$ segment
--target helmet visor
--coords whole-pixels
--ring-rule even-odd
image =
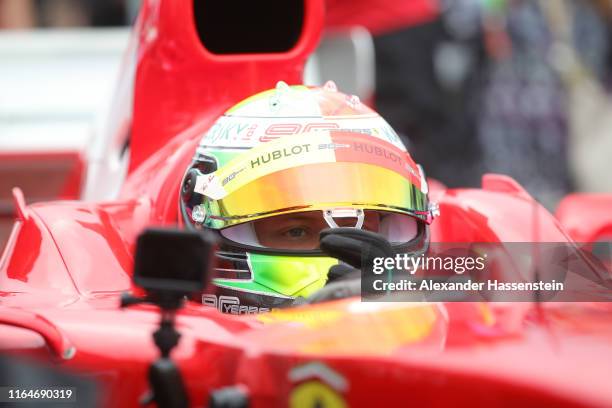
[[[346,132],[319,132],[295,136],[286,136],[273,142],[263,144],[240,156],[212,174],[199,176],[194,191],[202,195],[201,204],[197,205],[197,217],[193,216],[194,220],[209,228],[219,229],[275,215],[343,207],[396,212],[406,214],[427,221],[428,209],[424,183],[417,167],[408,154],[388,142],[368,135]]]

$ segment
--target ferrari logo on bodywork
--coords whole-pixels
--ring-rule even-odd
[[[348,384],[345,378],[322,363],[314,362],[301,366],[297,367],[290,371],[289,376],[290,381],[298,384],[291,392],[289,396],[289,406],[292,408],[304,407],[311,408],[346,408],[347,404],[342,394],[348,389]]]

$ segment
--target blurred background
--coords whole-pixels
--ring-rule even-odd
[[[308,63],[304,81],[315,85],[333,78],[343,91],[356,93],[374,105],[404,139],[416,160],[422,164],[430,176],[450,187],[477,187],[484,172],[510,174],[549,209],[554,210],[562,196],[575,191],[612,193],[612,0],[328,0],[328,19],[351,23],[347,29],[327,33],[319,49]],[[135,21],[140,0],[0,0],[0,249],[11,227],[13,214],[11,187],[19,185],[29,202],[59,198],[112,199],[112,191],[95,192],[92,166],[122,167],[121,163],[110,164],[105,156],[103,122],[108,115],[122,57],[127,45],[130,25]],[[437,12],[425,17],[410,17],[415,2],[428,2]]]
[[[4,29],[30,29],[38,27],[101,27],[130,25],[134,20],[140,5],[140,0],[12,0],[0,0],[0,26]]]

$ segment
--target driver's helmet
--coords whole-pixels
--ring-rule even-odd
[[[213,284],[214,292],[203,294],[203,303],[234,314],[261,312],[293,303],[296,298],[309,296],[326,284],[329,269],[340,261],[324,254],[318,247],[320,230],[341,226],[367,229],[383,235],[398,252],[418,255],[426,250],[428,243],[428,227],[434,211],[428,201],[426,180],[422,169],[414,163],[397,134],[382,117],[359,101],[359,97],[344,95],[331,81],[322,87],[292,86],[279,82],[275,88],[250,97],[231,108],[204,135],[182,182],[180,194],[180,219],[187,228],[208,229],[217,233],[220,242]]]

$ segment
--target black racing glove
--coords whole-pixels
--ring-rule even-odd
[[[329,271],[327,284],[308,298],[302,303],[316,303],[361,295],[361,281],[362,275],[366,280],[371,274],[372,266],[375,258],[384,257],[391,257],[395,254],[390,243],[382,236],[372,232],[354,228],[330,228],[320,232],[320,247],[322,251],[344,263],[332,266]]]

